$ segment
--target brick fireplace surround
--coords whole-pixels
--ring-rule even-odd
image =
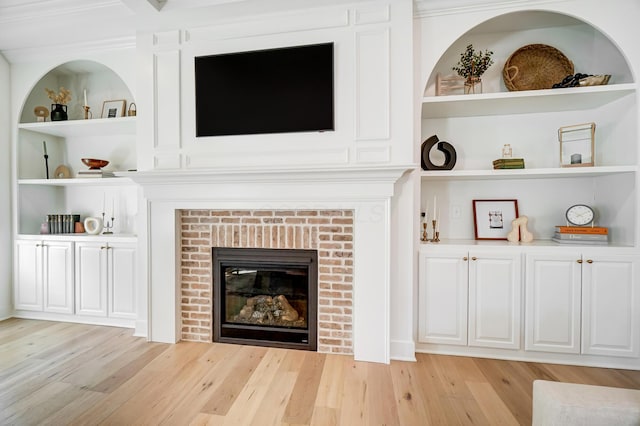
[[[181,340],[212,342],[212,313],[211,296],[213,292],[211,274],[211,247],[306,249],[318,249],[318,352],[353,354],[352,338],[354,230],[354,210],[181,210],[179,214],[181,247]]]
[[[176,343],[184,338],[210,341],[211,284],[211,247],[219,243],[212,238],[224,235],[226,246],[244,242],[240,230],[245,220],[247,239],[261,226],[262,247],[286,247],[289,242],[297,242],[306,231],[314,240],[324,268],[320,271],[318,349],[325,352],[350,353],[356,360],[389,363],[392,347],[405,360],[413,356],[413,341],[391,341],[391,248],[395,241],[391,231],[394,184],[410,167],[406,166],[348,167],[308,167],[302,168],[238,168],[222,170],[139,171],[128,175],[141,186],[144,199],[140,204],[139,247],[142,264],[140,268],[139,318],[136,324],[136,333],[156,342]]]

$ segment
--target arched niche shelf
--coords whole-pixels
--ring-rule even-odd
[[[110,68],[96,61],[84,60],[76,60],[64,63],[50,70],[37,81],[25,99],[20,116],[20,123],[31,123],[37,121],[33,110],[37,106],[45,106],[49,111],[53,102],[48,98],[45,87],[58,92],[61,86],[70,90],[72,98],[68,105],[68,112],[69,120],[80,120],[84,118],[84,91],[87,90],[87,102],[90,108],[93,119],[101,118],[103,103],[110,100],[126,100],[125,111],[134,100],[131,92],[122,79]]]
[[[564,53],[574,64],[575,71],[587,74],[612,74],[610,84],[625,84],[634,82],[632,71],[623,53],[614,41],[597,28],[578,18],[557,12],[533,10],[506,13],[487,20],[470,29],[454,41],[444,52],[431,71],[425,86],[424,96],[435,96],[436,75],[456,75],[452,68],[457,62],[468,44],[472,44],[476,50],[493,50],[494,63],[482,77],[483,85],[483,93],[491,93],[508,92],[502,77],[502,70],[506,61],[512,53],[521,47],[529,44],[540,43],[552,46]]]

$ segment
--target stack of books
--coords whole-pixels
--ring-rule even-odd
[[[577,226],[556,226],[556,230],[552,240],[558,243],[565,244],[597,244],[604,245],[608,244],[608,228],[604,227],[593,227],[587,226],[583,227]]]
[[[94,170],[91,169],[87,170],[80,170],[77,175],[79,177],[97,178],[108,177],[114,177],[114,173],[110,171],[105,171],[100,169]]]
[[[525,169],[524,159],[520,158],[502,158],[493,161],[493,169]]]

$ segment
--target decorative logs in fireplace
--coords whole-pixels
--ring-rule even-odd
[[[212,251],[213,265],[213,340],[219,342],[248,344],[311,350],[317,350],[317,250],[281,249],[231,248],[213,247]]]
[[[242,322],[250,324],[260,324],[280,326],[306,327],[306,322],[305,318],[301,318],[299,314],[289,303],[287,299],[284,295],[279,295],[275,297],[268,295],[260,295],[247,299],[245,306],[243,306],[238,314],[234,316],[234,322]]]

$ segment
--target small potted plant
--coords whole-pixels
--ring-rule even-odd
[[[469,44],[464,52],[460,54],[460,59],[457,65],[452,68],[455,71],[461,76],[465,78],[465,93],[476,93],[476,86],[479,85],[479,93],[482,93],[481,77],[484,73],[494,62],[492,58],[493,52],[488,50],[475,52],[472,44]]]
[[[52,89],[44,88],[49,98],[54,102],[51,106],[52,110],[51,113],[51,121],[63,121],[68,119],[67,109],[67,105],[71,98],[71,91],[63,87],[60,87],[59,93],[55,93]]]

